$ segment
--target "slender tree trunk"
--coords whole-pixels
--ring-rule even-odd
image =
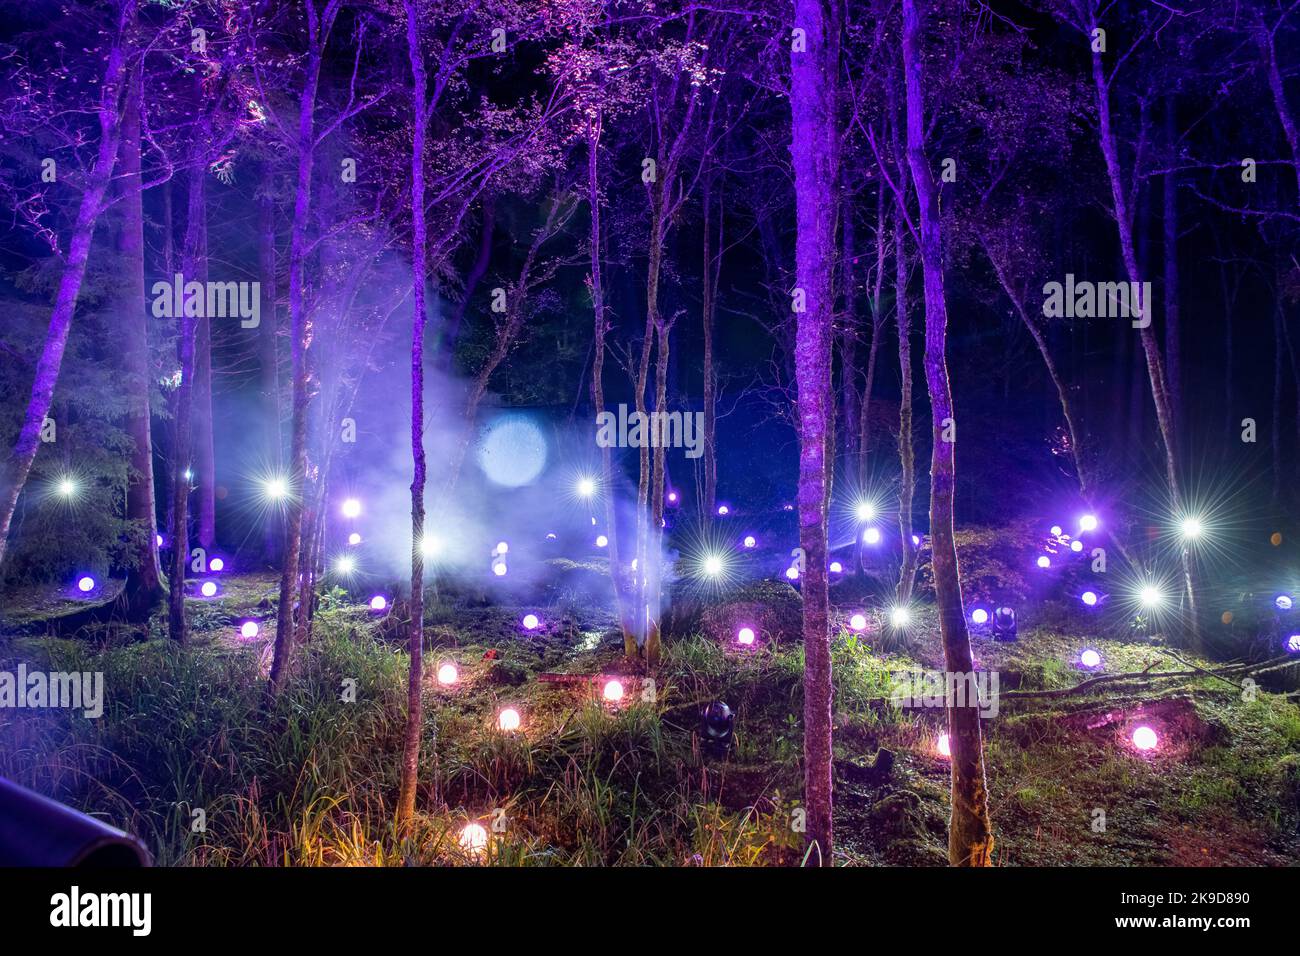
[[[423,581],[424,491],[426,479],[426,460],[423,439],[424,411],[424,339],[427,316],[426,292],[427,274],[427,229],[425,215],[424,155],[427,126],[427,80],[414,0],[404,0],[408,54],[413,76],[412,102],[413,130],[411,171],[413,321],[411,355],[411,444],[413,463],[413,480],[410,488],[412,529],[409,658],[406,723],[397,820],[400,827],[407,828],[414,814],[422,731],[423,645]]]
[[[703,197],[704,214],[703,233],[703,260],[702,267],[703,289],[702,319],[703,329],[703,406],[704,426],[703,445],[704,491],[702,509],[705,519],[716,511],[717,503],[716,406],[716,371],[714,365],[713,340],[716,315],[716,295],[718,287],[718,270],[722,253],[720,246],[715,260],[711,243],[712,179],[706,179]],[[721,243],[724,210],[719,209],[719,247]]]
[[[899,341],[900,401],[899,455],[900,463],[899,519],[903,559],[896,595],[899,606],[906,606],[912,598],[918,561],[918,549],[913,540],[914,528],[914,502],[916,483],[913,412],[913,386],[910,318],[907,295],[908,267],[906,255],[904,218],[901,209],[895,217],[894,226],[896,314]],[[905,172],[900,162],[900,178],[905,178]],[[905,188],[905,179],[900,184],[900,189]]]
[[[1179,304],[1179,279],[1177,255],[1177,243],[1179,226],[1176,173],[1170,172],[1163,175],[1163,229],[1165,345],[1165,358],[1169,382],[1170,404],[1175,429],[1179,425],[1183,411],[1182,385],[1181,336]],[[1175,99],[1169,96],[1165,111],[1165,136],[1172,158],[1175,154],[1177,135],[1175,119]]]
[[[260,373],[259,386],[263,408],[265,466],[278,475],[283,465],[278,349],[277,338],[279,329],[277,307],[278,300],[275,203],[271,194],[267,192],[258,197],[259,268],[263,298],[263,318],[258,331],[258,342]],[[263,550],[268,560],[277,553],[279,541],[274,511],[265,522]]]
[[[291,668],[296,629],[295,600],[299,592],[298,579],[306,496],[306,471],[308,395],[307,364],[312,335],[312,319],[307,308],[304,275],[306,264],[315,146],[314,112],[320,72],[322,41],[318,27],[313,29],[304,69],[303,87],[299,100],[297,149],[298,166],[289,254],[289,306],[292,342],[292,408],[288,486],[289,496],[285,543],[283,552],[276,637],[270,679],[271,690],[278,691]]]
[[[127,25],[133,17],[134,3],[130,0],[121,0],[118,27],[107,55],[99,108],[100,139],[79,207],[41,355],[38,361],[22,428],[7,465],[0,473],[0,569],[4,562],[7,540],[15,508],[40,444],[41,429],[49,411],[85,270],[95,227],[101,214],[117,157],[120,133],[122,98],[127,68]]]
[[[594,318],[594,352],[591,385],[591,396],[597,421],[605,411],[603,378],[608,320],[605,304],[601,255],[601,200],[599,184],[599,150],[602,119],[598,116],[589,122],[587,133],[588,165],[588,202],[590,213],[589,254],[591,273],[590,279]],[[637,657],[636,635],[628,616],[628,598],[625,591],[621,569],[621,556],[615,500],[615,479],[611,448],[606,445],[601,448],[601,488],[604,501],[608,560],[616,614],[623,636],[625,656],[631,658]]]
[[[133,441],[127,490],[126,519],[134,524],[129,545],[132,557],[124,591],[129,617],[142,620],[164,599],[165,591],[158,551],[150,403],[153,380],[149,349],[148,309],[146,299],[140,137],[142,79],[138,67],[131,76],[122,121],[117,180],[121,221],[117,241],[121,280],[119,291],[118,315],[122,331],[121,339],[124,381],[127,392],[127,432]]]
[[[193,469],[196,486],[196,532],[198,543],[210,552],[215,546],[215,460],[212,395],[211,322],[206,313],[198,318],[196,333],[194,385],[192,417],[193,429]],[[206,229],[202,262],[203,277],[186,275],[187,282],[192,278],[204,281],[208,275]]]
[[[667,449],[661,441],[653,450],[653,465],[651,499],[651,521],[647,565],[647,627],[645,649],[645,661],[650,668],[658,665],[661,651],[660,621],[664,510],[666,457]],[[655,411],[667,413],[667,380],[671,332],[674,321],[660,319],[657,323],[656,388]]]
[[[858,391],[857,341],[861,324],[858,315],[855,221],[851,191],[841,184],[841,207],[843,214],[841,249],[844,313],[838,337],[840,360],[839,408],[844,438],[843,461],[845,478],[849,487],[858,487],[867,480],[863,467],[865,460],[861,447],[861,433],[860,397]],[[869,379],[873,370],[869,365],[867,374]]]
[[[803,577],[804,697],[804,795],[807,812],[808,860],[827,867],[833,863],[832,694],[829,622],[827,515],[832,479],[834,398],[832,388],[833,285],[838,156],[837,91],[841,10],[836,0],[795,0],[794,23],[806,33],[806,52],[791,52],[792,153],[796,206],[796,282],[804,297],[804,309],[797,313],[795,356],[800,444],[800,459],[797,497],[801,547],[806,565]]]
[[[932,562],[947,671],[954,676],[973,673],[954,536],[955,442],[946,438],[945,431],[955,420],[945,354],[947,317],[938,195],[924,151],[923,76],[921,53],[922,22],[915,0],[903,0],[903,50],[906,102],[907,158],[918,202],[926,329],[925,366],[933,419],[930,523]],[[954,866],[990,866],[993,840],[989,814],[978,703],[950,704],[948,710],[952,779],[949,861]]]

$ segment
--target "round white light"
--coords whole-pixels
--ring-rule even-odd
[[[421,551],[423,556],[427,558],[435,557],[441,553],[442,549],[442,542],[435,535],[429,534],[425,534],[421,540]]]
[[[536,614],[530,613],[523,617],[522,622],[523,627],[528,630],[533,630],[540,626],[540,619]]]
[[[356,569],[356,559],[349,555],[344,555],[337,558],[335,564],[336,572],[340,575],[345,576],[353,574]]]
[[[351,532],[348,537],[348,544],[351,546],[355,546],[361,543],[361,535],[357,532]]]
[[[217,584],[211,581],[207,581],[202,584],[200,589],[201,593],[204,597],[213,597],[217,592]]]
[[[872,520],[876,515],[876,507],[871,501],[861,501],[855,507],[855,515],[859,521],[864,522]]]
[[[864,530],[863,539],[867,544],[878,544],[881,539],[881,533],[879,529],[875,527],[871,527]]]
[[[1090,649],[1085,649],[1080,656],[1080,662],[1084,667],[1091,668],[1097,668],[1101,663],[1101,656],[1097,651]]]
[[[1080,518],[1079,525],[1082,531],[1094,531],[1098,526],[1098,521],[1097,517],[1091,514],[1085,514]]]
[[[1160,605],[1163,601],[1163,595],[1159,588],[1153,585],[1145,585],[1140,589],[1139,598],[1143,606],[1148,607],[1154,607]]]
[[[603,535],[598,535],[595,541],[597,548],[603,548],[608,545],[608,537],[602,534]]]
[[[1037,559],[1037,567],[1044,569],[1050,567],[1051,562],[1049,557],[1046,555],[1040,555]]]
[[[441,664],[437,672],[437,679],[439,683],[445,686],[449,686],[456,683],[459,677],[458,670],[454,663],[449,662]]]
[[[612,702],[617,702],[621,700],[624,694],[624,689],[622,683],[617,680],[609,680],[604,685],[602,694],[605,701]]]
[[[971,614],[971,619],[974,624],[979,625],[986,624],[989,619],[989,615],[987,610],[983,608],[975,608]]]
[[[278,477],[267,480],[264,484],[264,493],[267,498],[274,501],[283,499],[287,493],[287,485],[284,479]],[[187,472],[187,478],[190,477]]]
[[[749,627],[741,627],[737,636],[738,643],[745,645],[752,645],[756,637],[754,630]]]
[[[374,595],[369,603],[369,607],[375,611],[384,611],[387,607],[387,600],[385,596],[381,595]]]
[[[756,545],[756,538],[752,535],[747,535],[743,540],[743,544],[745,548],[754,548]]]
[[[485,849],[488,843],[488,833],[484,827],[476,823],[469,823],[460,831],[459,844],[462,849],[471,853],[480,853]]]
[[[498,718],[498,725],[500,730],[507,732],[518,730],[521,725],[521,718],[519,712],[512,708],[506,708],[501,711]]]
[[[71,497],[76,494],[77,488],[75,482],[70,479],[62,479],[58,485],[58,493],[64,497]]]
[[[594,480],[590,478],[585,477],[578,480],[576,487],[577,494],[582,497],[587,498],[595,494],[596,486]]]
[[[1199,538],[1203,532],[1203,526],[1200,520],[1195,517],[1187,517],[1181,521],[1180,528],[1182,535],[1185,539],[1192,540]]]
[[[82,576],[77,583],[78,590],[83,593],[87,593],[94,589],[95,585],[95,580],[90,576]]]
[[[703,564],[703,569],[706,574],[711,577],[715,577],[722,573],[723,567],[723,563],[721,558],[715,555],[710,555],[705,558]]]
[[[867,620],[864,614],[856,613],[851,616],[849,623],[850,628],[856,631],[864,631],[867,625]]]
[[[251,639],[258,636],[260,628],[257,622],[253,621],[246,621],[241,625],[240,632],[242,638]]]
[[[219,572],[224,570],[224,560],[218,556],[211,559],[209,566],[213,572]]]
[[[348,498],[342,503],[341,510],[344,517],[350,519],[358,517],[362,511],[361,502],[355,498]]]
[[[1132,742],[1137,749],[1144,751],[1148,751],[1157,747],[1158,743],[1158,738],[1156,733],[1151,727],[1143,725],[1135,729],[1132,736]]]
[[[896,607],[890,611],[890,623],[896,628],[902,628],[907,626],[911,620],[910,612],[908,608],[904,607]]]

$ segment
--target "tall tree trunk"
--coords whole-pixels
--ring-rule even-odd
[[[857,289],[858,277],[856,249],[855,221],[851,190],[841,184],[841,208],[844,212],[841,234],[842,279],[844,311],[838,338],[840,361],[839,413],[844,438],[843,445],[844,478],[849,487],[857,487],[866,481],[866,474],[862,466],[866,458],[861,453],[861,436],[860,397],[858,391],[857,341],[861,324],[857,312]],[[867,373],[869,379],[873,370],[870,366]]]
[[[714,365],[713,339],[716,316],[716,302],[723,230],[723,209],[718,209],[719,248],[715,257],[711,244],[712,178],[705,180],[703,196],[704,213],[702,278],[703,283],[702,323],[703,327],[703,407],[704,425],[703,446],[704,490],[702,509],[705,520],[717,510],[716,397],[717,374]]]
[[[1181,335],[1179,305],[1177,246],[1179,223],[1177,197],[1177,176],[1172,170],[1163,176],[1163,230],[1165,346],[1165,359],[1169,382],[1170,406],[1175,428],[1179,425],[1183,411],[1182,386]],[[1175,100],[1172,96],[1167,99],[1165,113],[1165,136],[1170,153],[1172,167],[1176,155],[1177,133],[1175,119]]]
[[[199,544],[210,552],[215,546],[215,459],[212,393],[211,322],[206,310],[198,319],[196,331],[194,383],[192,418],[193,429],[192,448],[193,469],[196,487],[196,536]],[[206,229],[202,261],[203,281],[208,275]],[[187,281],[197,277],[186,276]]]
[[[601,131],[600,115],[589,121],[587,133],[588,167],[588,200],[590,219],[589,245],[590,279],[594,319],[594,351],[591,390],[592,403],[597,419],[606,411],[603,386],[603,378],[608,320],[605,304],[601,249],[601,201],[599,181],[599,151]],[[607,444],[601,447],[601,487],[605,510],[608,562],[616,614],[623,637],[625,656],[633,659],[637,656],[636,634],[628,615],[628,599],[623,582],[615,496],[615,479],[611,449]]]
[[[285,542],[282,559],[277,628],[270,682],[272,691],[279,690],[291,667],[296,630],[295,600],[299,592],[298,576],[307,490],[306,477],[308,390],[308,353],[312,337],[312,320],[306,304],[305,277],[315,144],[314,115],[324,41],[313,16],[309,49],[304,66],[303,88],[299,100],[297,147],[297,177],[289,253],[289,305],[292,345],[292,408],[288,486],[289,495]]]
[[[1134,288],[1142,289],[1142,279],[1134,244],[1133,223],[1126,195],[1118,141],[1111,117],[1109,87],[1100,53],[1095,48],[1092,53],[1092,74],[1098,109],[1099,141],[1107,169],[1124,267]],[[1151,302],[1143,301],[1140,338],[1145,356],[1150,387],[1164,450],[1164,465],[1174,515],[1183,515],[1184,504],[1179,473],[1174,415],[1163,358],[1154,333]],[[1199,623],[1190,552],[1184,548],[1182,562],[1185,591],[1194,644],[1199,644]],[[1094,22],[1089,24],[1089,32],[1097,27]]]
[[[259,270],[263,297],[263,319],[258,330],[259,372],[259,390],[263,409],[265,466],[275,474],[280,474],[283,463],[279,374],[277,304],[278,300],[275,203],[269,188],[258,197]],[[272,512],[265,523],[263,548],[265,557],[271,558],[278,549],[276,512]]]
[[[906,606],[912,599],[919,554],[913,539],[913,520],[916,483],[913,414],[913,386],[910,318],[907,295],[908,270],[905,245],[905,224],[901,209],[894,220],[896,319],[899,341],[900,399],[899,457],[900,463],[899,519],[903,559],[896,595],[899,606]],[[900,189],[905,188],[905,172],[900,162]]]
[[[661,651],[660,625],[663,538],[666,460],[667,449],[661,441],[653,450],[650,527],[647,566],[647,626],[645,648],[645,661],[650,668],[658,665]],[[657,323],[657,338],[655,411],[667,413],[667,381],[671,332],[674,321],[661,319]]]
[[[399,826],[407,827],[414,814],[422,731],[423,645],[423,580],[424,492],[426,477],[426,460],[423,439],[424,411],[424,338],[427,319],[426,287],[427,279],[427,230],[425,212],[424,156],[428,117],[426,68],[419,33],[415,0],[404,0],[408,55],[413,77],[412,97],[413,135],[411,162],[412,262],[413,320],[411,354],[411,445],[413,464],[413,479],[410,487],[412,531],[411,560],[410,629],[408,637],[409,668],[407,694],[407,710],[400,789],[396,816]]]
[[[932,562],[947,672],[956,675],[969,675],[973,668],[963,605],[954,532],[955,441],[945,439],[945,431],[955,419],[945,354],[947,317],[938,195],[924,150],[923,75],[921,52],[922,23],[915,0],[903,0],[903,52],[905,81],[907,158],[918,202],[925,313],[925,370],[933,417],[930,526]],[[993,839],[989,815],[978,702],[947,707],[952,773],[949,861],[954,866],[990,866]]]
[[[126,519],[135,525],[129,544],[132,564],[123,593],[130,618],[143,619],[162,601],[165,593],[158,551],[150,404],[152,382],[146,297],[140,141],[142,78],[139,67],[131,75],[123,114],[116,186],[119,193],[121,219],[117,245],[121,279],[119,290],[118,314],[121,330],[123,370],[127,396],[127,433],[133,440],[126,503]]]
[[[190,470],[191,424],[197,318],[182,308],[178,344],[181,379],[177,392],[172,486],[171,565],[169,572],[169,637],[183,646],[189,638],[184,606],[186,569],[189,558],[188,505],[191,483],[185,474]],[[199,274],[205,254],[205,186],[206,165],[202,160],[202,149],[198,147],[191,165],[188,184],[186,233],[183,247],[181,270],[187,281]]]
[[[795,354],[800,451],[797,497],[801,547],[806,564],[803,578],[804,696],[804,795],[807,812],[808,860],[820,866],[833,864],[832,693],[827,566],[828,509],[832,479],[834,398],[832,388],[833,275],[834,271],[838,156],[837,99],[841,10],[836,0],[795,0],[794,24],[806,34],[806,51],[791,50],[792,153],[796,207],[796,285],[804,294],[804,309],[797,314]]]
[[[127,68],[128,25],[134,18],[135,0],[120,0],[118,24],[106,60],[99,109],[100,136],[95,159],[82,194],[41,355],[38,361],[22,428],[7,465],[0,473],[0,569],[4,562],[7,540],[17,501],[27,479],[39,446],[42,427],[49,412],[87,262],[94,230],[104,207],[104,200],[117,158],[121,121],[122,98]]]

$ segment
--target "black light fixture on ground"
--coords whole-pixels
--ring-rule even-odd
[[[1017,641],[1017,628],[1015,610],[1009,606],[998,606],[993,613],[993,631],[995,640],[1008,642]]]

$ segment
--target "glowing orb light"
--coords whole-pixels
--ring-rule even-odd
[[[437,679],[439,683],[445,686],[449,686],[455,684],[459,678],[458,670],[454,663],[446,662],[439,666],[437,673]]]
[[[476,823],[469,823],[461,830],[458,841],[461,848],[470,853],[481,853],[488,845],[488,833],[484,827]]]
[[[785,575],[789,580],[794,581],[799,579],[800,573],[797,567],[793,565],[786,569]]]
[[[440,539],[433,535],[429,534],[425,534],[421,540],[421,552],[424,557],[429,558],[436,557],[441,553],[443,545]]]
[[[752,645],[756,638],[755,630],[747,626],[739,629],[737,637],[738,644],[746,645]]]
[[[868,544],[875,545],[881,541],[881,533],[879,529],[875,527],[869,527],[864,531],[863,540]]]
[[[344,517],[351,519],[359,517],[362,509],[361,502],[355,498],[349,498],[344,500],[341,506],[341,512]]]
[[[849,622],[850,628],[856,631],[862,631],[866,629],[867,621],[866,616],[860,613],[855,613],[850,617]]]
[[[382,611],[386,609],[388,604],[386,597],[382,595],[374,595],[369,602],[369,606],[372,611]]]
[[[1051,563],[1050,558],[1046,555],[1040,555],[1036,562],[1038,567],[1044,569],[1049,568]]]
[[[591,477],[582,477],[576,483],[575,490],[578,495],[583,498],[590,498],[595,494],[596,488],[596,483]]]
[[[212,597],[216,595],[218,589],[216,583],[211,581],[207,581],[202,583],[200,590],[201,594],[205,597]]]
[[[913,545],[919,547],[921,543],[921,539],[918,535],[912,534],[911,538]]]
[[[1149,751],[1155,749],[1158,744],[1158,738],[1156,732],[1149,726],[1143,725],[1135,729],[1132,735],[1132,743],[1138,750],[1145,751]]]
[[[1080,655],[1080,664],[1087,668],[1096,668],[1100,666],[1101,662],[1101,656],[1096,650],[1090,649],[1086,649]]]
[[[1083,550],[1083,543],[1077,539],[1072,541],[1070,547],[1072,552],[1078,553]]]
[[[1062,535],[1063,531],[1062,527],[1059,525],[1053,525],[1050,530],[1050,534],[1055,537],[1058,537]]]
[[[95,579],[90,576],[83,576],[78,580],[77,585],[79,591],[83,593],[87,593],[93,590],[95,586]]]
[[[263,494],[269,501],[281,501],[287,496],[288,490],[288,483],[281,477],[273,477],[263,482]],[[190,477],[187,472],[187,478]]]
[[[854,510],[858,520],[862,522],[866,522],[874,519],[877,513],[875,505],[870,501],[865,500],[857,503]]]
[[[164,543],[164,537],[160,534],[156,534],[156,544],[159,548],[163,547]]]
[[[209,567],[212,572],[219,572],[224,570],[224,559],[219,557],[215,557],[210,560]]]
[[[353,574],[356,570],[356,559],[350,555],[342,555],[337,558],[335,562],[335,569],[338,574],[342,576],[347,576]]]
[[[242,623],[240,630],[240,634],[242,638],[249,639],[256,638],[260,631],[259,624],[255,621],[250,620]]]
[[[829,566],[829,570],[833,573],[842,573],[843,569],[841,562],[837,561],[832,561]]]
[[[702,568],[705,574],[711,577],[716,577],[723,572],[724,566],[722,559],[718,556],[714,555],[707,555],[702,564]]]
[[[1082,531],[1093,531],[1097,529],[1098,525],[1098,520],[1096,516],[1091,514],[1084,514],[1079,521],[1079,526]]]
[[[521,725],[521,718],[519,712],[513,708],[505,708],[500,713],[498,717],[498,726],[500,730],[507,732],[518,730]]]
[[[494,554],[503,555],[509,553],[509,546],[507,541],[499,541],[495,547]]]
[[[608,544],[608,537],[602,534],[597,536],[595,543],[598,548],[605,548]]]
[[[742,542],[744,547],[750,549],[756,547],[756,538],[752,535],[747,535]]]
[[[77,490],[77,486],[75,482],[67,477],[58,482],[57,490],[59,495],[65,498],[70,498],[76,495]]]
[[[1281,611],[1288,611],[1292,609],[1293,605],[1293,600],[1291,596],[1286,594],[1280,594],[1275,597],[1274,602],[1275,607]]]
[[[1162,604],[1164,600],[1164,596],[1161,590],[1154,585],[1149,584],[1141,587],[1138,596],[1142,606],[1150,608],[1157,607]]]
[[[1284,648],[1289,653],[1300,653],[1300,633],[1289,635],[1284,642]]]
[[[348,537],[348,544],[351,546],[355,546],[361,543],[362,538],[359,532],[351,532]]]
[[[1185,540],[1194,540],[1200,537],[1204,530],[1203,525],[1199,518],[1192,516],[1182,519],[1180,525],[1180,530],[1182,535]]]
[[[950,736],[946,733],[941,733],[937,739],[936,744],[936,749],[939,754],[946,758],[951,757]]]
[[[667,500],[671,503],[676,503],[678,500],[678,494],[674,491],[668,493]]]
[[[1080,596],[1082,603],[1090,607],[1095,606],[1098,602],[1099,598],[1095,592],[1089,590],[1083,592]]]
[[[524,415],[506,415],[490,425],[481,440],[478,449],[478,464],[486,476],[495,484],[507,487],[519,487],[532,483],[542,471],[547,462],[548,450],[546,439],[540,429]]]
[[[611,703],[620,701],[624,695],[624,688],[621,682],[615,679],[611,679],[604,684],[602,695],[604,700]]]
[[[534,630],[540,626],[540,620],[537,614],[529,613],[522,618],[522,626],[528,630]]]
[[[977,607],[971,613],[971,622],[977,625],[983,625],[987,623],[989,619],[989,613],[985,608]]]
[[[503,561],[498,560],[492,564],[492,570],[494,575],[499,577],[507,575],[508,569],[506,563]]]
[[[720,505],[717,509],[717,514],[720,516],[727,516],[730,512],[728,505]]]
[[[890,612],[890,622],[893,627],[898,628],[903,628],[909,625],[911,621],[911,617],[910,610],[904,606],[899,606],[894,608]]]

